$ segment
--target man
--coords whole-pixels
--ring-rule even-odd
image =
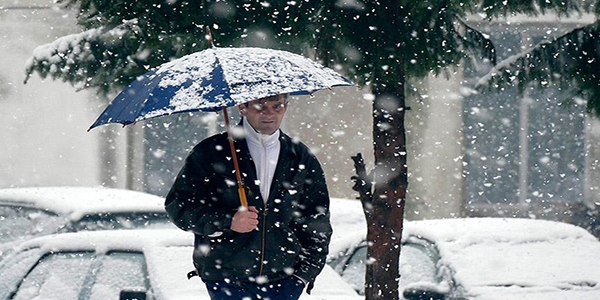
[[[287,93],[257,100],[238,106],[243,119],[234,132],[243,131],[244,135],[234,134],[240,173],[248,198],[248,208],[241,207],[236,182],[236,176],[226,133],[215,135],[200,142],[189,155],[166,199],[165,207],[175,225],[195,234],[194,266],[208,288],[211,299],[269,299],[273,300],[298,299],[306,285],[309,293],[316,277],[324,267],[332,230],[329,219],[329,197],[323,171],[318,161],[305,145],[292,139],[279,129],[287,108]]]

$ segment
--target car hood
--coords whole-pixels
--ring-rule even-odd
[[[539,286],[532,287],[511,286],[507,287],[481,287],[473,288],[472,290],[466,298],[474,300],[521,300],[525,299],[530,300],[562,300],[566,299],[589,300],[595,300],[600,299],[600,289],[597,287],[571,286],[572,287],[565,286],[564,289],[546,286],[541,287]]]

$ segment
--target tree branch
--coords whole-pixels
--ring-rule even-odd
[[[373,196],[372,187],[372,173],[367,174],[365,164],[361,152],[356,155],[351,157],[354,162],[354,166],[357,174],[351,177],[354,182],[352,189],[359,193],[359,197],[357,197],[361,202],[363,206],[363,209],[368,219],[368,215],[372,210],[372,194]]]

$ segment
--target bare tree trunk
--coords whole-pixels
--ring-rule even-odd
[[[359,191],[368,226],[367,239],[370,244],[368,251],[368,260],[366,268],[365,295],[366,300],[382,299],[387,300],[399,299],[398,285],[400,277],[399,270],[399,264],[406,192],[408,184],[407,177],[407,159],[404,120],[405,112],[404,81],[393,85],[380,84],[375,86],[373,92],[376,96],[373,109],[374,125],[373,129],[375,165],[372,175],[367,175],[360,154],[354,157],[356,172],[354,189]],[[371,195],[371,181],[374,182],[374,189]]]

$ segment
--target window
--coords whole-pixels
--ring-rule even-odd
[[[53,213],[38,209],[20,206],[4,205],[0,205],[0,243],[11,241],[15,240],[19,238],[36,236],[53,233],[66,224],[66,219]]]
[[[476,216],[502,215],[522,217],[532,213],[539,217],[549,217],[547,209],[557,203],[576,203],[584,200],[585,164],[585,118],[584,107],[580,105],[565,106],[564,93],[557,88],[538,89],[530,88],[521,97],[516,88],[510,88],[500,92],[491,92],[465,97],[464,106],[465,162],[464,170],[465,186],[465,198],[467,205],[467,215]],[[547,30],[539,25],[522,28],[513,27],[509,29],[492,29],[499,62],[522,51],[544,39],[548,39]],[[490,66],[479,65],[465,70],[465,81],[470,86],[489,70]]]
[[[74,223],[73,231],[90,230],[105,230],[146,228],[172,228],[172,224],[169,219],[168,215],[165,213],[153,212],[128,212],[126,213],[103,213],[85,216],[80,220]]]
[[[411,243],[407,243],[402,246],[400,261],[400,272],[401,276],[399,285],[401,292],[408,285],[415,283],[427,283],[433,286],[438,285],[439,281],[435,258],[436,257],[433,252],[423,245]]]
[[[352,285],[354,289],[358,291],[359,294],[364,295],[364,289],[366,269],[366,263],[368,246],[364,245],[357,248],[346,261],[342,269],[341,276],[344,280]]]
[[[25,277],[20,285],[16,294],[13,299],[18,300],[43,299],[51,300],[66,299],[79,299],[79,293],[88,273],[93,261],[93,253],[57,253],[44,256]]]
[[[415,283],[428,283],[432,287],[438,286],[440,281],[436,266],[437,254],[427,246],[417,243],[407,243],[402,245],[399,270],[401,275],[399,291],[403,291],[406,286]],[[364,295],[364,290],[368,248],[366,244],[362,244],[354,249],[349,256],[341,256],[330,262],[331,267],[338,272],[345,281],[351,284],[360,295]]]
[[[146,291],[149,289],[149,280],[144,257],[141,253],[121,252],[113,252],[105,256],[102,256],[100,263],[95,265],[92,273],[95,274],[95,277],[89,276],[90,280],[86,284],[86,288],[82,293],[83,299],[97,300],[112,299],[118,299],[121,290],[128,288],[139,288]]]
[[[119,299],[120,292],[124,289],[139,289],[147,292],[150,288],[145,259],[142,253],[132,252],[111,252],[105,255],[97,255],[91,252],[63,252],[47,254],[39,260],[22,280],[13,299],[45,299],[49,300],[60,299],[101,300],[108,299]]]
[[[22,279],[44,254],[42,250],[38,248],[34,248],[15,254],[11,254],[7,256],[3,252],[2,260],[0,264],[0,299],[10,299],[11,295],[13,295]]]

